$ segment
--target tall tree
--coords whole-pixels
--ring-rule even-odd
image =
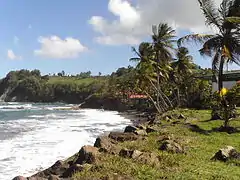
[[[212,66],[213,74],[217,76],[218,82],[218,86],[219,92],[223,87],[223,71],[225,63],[235,63],[239,65],[240,63],[239,54],[240,56],[240,0],[223,0],[219,8],[216,8],[213,0],[198,0],[201,9],[205,17],[205,21],[208,26],[215,28],[219,32],[216,34],[205,35],[197,34],[192,34],[179,39],[178,43],[179,47],[185,41],[193,40],[199,42],[203,44],[203,47],[199,50],[202,55],[206,55],[212,57]]]
[[[149,97],[158,111],[159,112],[165,111],[172,107],[172,103],[162,90],[161,83],[168,80],[169,76],[169,72],[171,69],[170,63],[172,60],[173,45],[175,32],[172,28],[165,24],[160,23],[158,26],[153,26],[152,30],[153,32],[152,38],[152,42],[148,43],[141,43],[139,47],[138,52],[134,47],[133,50],[139,57],[130,59],[138,62],[136,67],[139,74],[141,78],[139,78],[141,82],[144,82],[145,92]]]
[[[185,78],[187,78],[192,74],[192,70],[194,67],[193,62],[193,58],[190,54],[189,56],[189,50],[185,47],[181,47],[177,49],[176,56],[176,60],[172,62],[173,71],[172,72],[172,76],[171,78],[175,85],[176,85],[177,97],[177,103],[179,107],[181,105],[180,92],[182,89],[182,93],[185,94],[186,94]]]

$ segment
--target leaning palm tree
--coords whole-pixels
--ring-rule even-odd
[[[149,84],[148,87],[151,86],[151,94],[148,90],[144,92],[149,96],[156,108],[160,112],[165,111],[172,107],[171,101],[168,98],[163,92],[161,88],[161,82],[166,81],[169,77],[169,72],[171,68],[170,63],[172,59],[172,54],[174,38],[175,31],[170,27],[166,24],[160,24],[157,26],[153,26],[153,30],[152,41],[151,43],[144,43],[140,44],[138,51],[133,47],[133,51],[137,54],[138,58],[133,58],[129,59],[139,62],[136,67],[139,73],[142,77],[141,80],[145,79],[145,83]],[[153,93],[154,97],[150,95]]]
[[[219,92],[223,87],[223,73],[224,65],[230,63],[235,63],[239,65],[240,63],[239,54],[240,56],[240,0],[223,0],[219,8],[217,9],[214,4],[213,0],[198,0],[199,3],[206,20],[206,23],[208,26],[216,28],[218,32],[217,34],[204,35],[196,34],[192,34],[179,39],[178,43],[179,47],[185,41],[193,40],[199,42],[203,44],[203,47],[199,50],[202,55],[207,55],[213,57],[212,62],[212,66],[213,74],[217,77],[218,81],[218,86]],[[215,74],[218,73],[218,75]]]

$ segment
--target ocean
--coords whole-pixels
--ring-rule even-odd
[[[97,136],[115,130],[123,130],[125,126],[131,124],[131,121],[121,116],[117,112],[89,109],[73,110],[64,109],[71,106],[66,104],[49,104],[11,103],[0,103],[0,180],[10,180],[18,175],[29,176],[54,164],[58,160],[63,160],[75,154],[84,145],[93,145]]]

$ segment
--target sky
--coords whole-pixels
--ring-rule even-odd
[[[74,74],[90,70],[94,74],[102,73],[103,74],[108,74],[120,67],[130,65],[129,59],[135,55],[131,51],[132,46],[137,47],[140,42],[149,39],[151,32],[151,26],[162,22],[166,22],[177,30],[178,37],[191,33],[201,33],[214,31],[205,27],[204,18],[199,8],[197,0],[33,0],[0,0],[0,25],[1,29],[0,38],[0,77],[5,76],[10,70],[29,69],[39,69],[44,74],[61,72],[63,70],[68,74]],[[198,51],[198,47],[188,46],[196,62],[203,67],[211,67],[211,60],[200,57]],[[221,0],[215,0],[217,6]]]

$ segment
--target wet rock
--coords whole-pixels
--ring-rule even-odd
[[[132,133],[136,131],[137,129],[137,127],[133,126],[127,126],[124,131],[124,133]]]
[[[86,145],[88,146],[84,146],[80,149],[78,157],[75,163],[73,164],[82,164],[86,163],[91,164],[95,163],[97,156],[99,153],[98,148],[92,146]]]
[[[73,165],[63,173],[62,177],[64,178],[73,177],[71,176],[78,172],[81,172],[84,168],[84,166],[79,164],[75,164]]]
[[[121,142],[128,141],[133,141],[138,139],[138,136],[136,134],[132,133],[126,133],[116,132],[112,132],[109,134],[109,138],[110,138],[117,141]]]
[[[210,159],[214,160],[217,160],[225,162],[231,159],[236,159],[240,160],[240,154],[235,148],[231,146],[227,146],[227,147],[221,149]]]
[[[99,149],[100,152],[104,152],[109,153],[115,155],[115,154],[119,154],[120,150],[120,149],[117,145],[115,141],[105,136],[101,137],[98,137],[95,142],[94,145],[94,147],[100,148]]]
[[[12,179],[13,180],[26,180],[28,179],[22,176],[17,176]]]
[[[69,168],[69,164],[68,163],[64,163],[64,162],[60,160],[58,161],[53,165],[49,168],[42,171],[30,177],[33,179],[28,178],[31,180],[44,180],[41,178],[47,179],[51,175],[60,175]]]
[[[184,153],[184,151],[180,144],[179,144],[176,142],[172,140],[163,140],[163,141],[159,149],[161,150],[170,152],[175,153]]]

